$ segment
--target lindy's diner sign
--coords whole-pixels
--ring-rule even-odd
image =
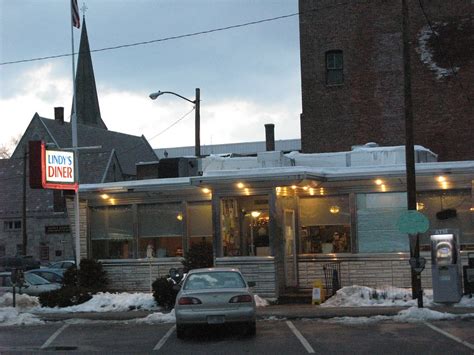
[[[77,191],[78,185],[75,179],[74,152],[56,149],[47,149],[45,143],[41,141],[29,141],[29,148],[30,176],[30,186],[33,188],[73,190]]]

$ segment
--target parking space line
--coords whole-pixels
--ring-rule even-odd
[[[315,353],[314,349],[312,347],[309,343],[293,324],[291,321],[286,321],[286,322],[288,326],[292,331],[305,348],[306,349],[308,353]]]
[[[175,329],[176,327],[176,325],[175,325],[169,329],[167,333],[163,336],[154,348],[153,351],[157,351],[165,344],[167,340],[171,335]]]
[[[44,349],[48,347],[59,335],[62,332],[69,326],[69,324],[65,324],[49,337],[46,341],[40,348],[40,349]]]
[[[463,345],[467,347],[472,350],[474,350],[474,345],[455,336],[431,324],[427,322],[424,322],[425,325],[439,333]]]

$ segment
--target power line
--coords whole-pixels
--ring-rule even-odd
[[[101,48],[100,49],[90,50],[90,53],[96,52],[100,52],[119,49],[162,42],[197,36],[234,29],[260,24],[289,18],[317,12],[321,10],[329,9],[348,4],[348,1],[343,3],[339,3],[329,6],[321,7],[304,12],[300,12],[269,18],[233,25],[207,30],[190,33],[186,34],[167,37],[153,40],[137,42]],[[61,54],[13,61],[3,62],[0,65],[7,65],[52,59],[72,56],[71,52],[66,54]]]
[[[192,108],[194,109],[192,109],[180,118],[174,122],[169,126],[160,132],[149,139],[150,141],[159,136],[174,126],[189,115],[189,114],[195,110],[195,107]]]

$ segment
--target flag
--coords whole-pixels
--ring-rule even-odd
[[[77,28],[80,28],[80,21],[79,10],[77,2],[77,0],[71,0],[71,11],[72,21],[72,25]]]

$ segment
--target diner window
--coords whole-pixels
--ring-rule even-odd
[[[190,203],[187,210],[188,224],[189,246],[204,241],[208,243],[212,244],[212,205],[209,203]]]
[[[472,203],[471,190],[444,190],[442,191],[436,191],[417,193],[417,209],[427,217],[430,223],[430,229],[421,235],[422,250],[430,250],[430,236],[435,229],[454,229],[459,231],[460,235],[461,250],[474,250],[474,215],[471,209]],[[443,212],[448,210],[455,211],[450,214],[443,215]],[[445,218],[447,216],[451,217]]]
[[[343,84],[344,79],[343,74],[343,53],[340,49],[326,52],[326,85],[339,85]]]
[[[139,244],[139,257],[143,258],[147,256],[147,250],[151,250],[154,257],[168,257],[183,256],[183,244],[184,218],[181,203],[160,203],[158,204],[146,204],[138,206]]]
[[[397,225],[398,220],[401,215],[407,211],[407,197],[405,192],[398,193],[379,193],[357,194],[357,231],[359,252],[365,252],[369,253],[378,252],[405,252],[409,250],[409,246],[407,234],[400,232]]]
[[[132,258],[134,253],[133,232],[133,215],[132,206],[116,206],[94,207],[90,209],[90,230],[92,250],[92,257],[98,259],[117,259]]]
[[[300,225],[300,238],[299,249],[301,254],[314,253],[342,253],[351,252],[351,238],[350,221],[349,198],[346,194],[339,196],[327,196],[321,197],[301,198],[299,203]]]
[[[270,256],[269,237],[269,219],[268,196],[244,196],[246,197],[223,198],[221,201],[221,231],[223,251],[224,256]]]

